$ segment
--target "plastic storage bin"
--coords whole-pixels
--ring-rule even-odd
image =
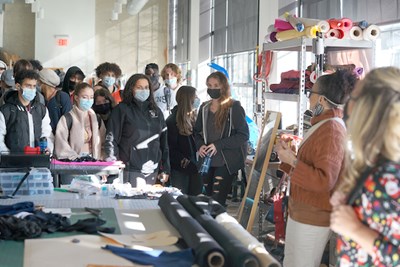
[[[52,194],[54,188],[53,183],[53,179],[50,170],[46,168],[37,168],[32,170],[27,178],[21,186],[16,195],[37,195]],[[0,185],[3,191],[3,195],[11,195],[14,191],[21,180],[26,173],[20,172],[0,172]]]

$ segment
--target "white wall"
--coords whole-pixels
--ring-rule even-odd
[[[95,0],[41,0],[40,4],[44,9],[44,19],[36,19],[35,40],[35,58],[41,61],[44,67],[62,67],[66,70],[71,66],[75,65],[81,68],[87,75],[93,71],[94,65],[95,37]],[[55,35],[69,35],[68,46],[65,47],[57,46]]]

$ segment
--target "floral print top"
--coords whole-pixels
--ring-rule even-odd
[[[379,167],[374,169],[374,172],[370,174],[365,183],[360,195],[355,201],[353,205],[355,211],[359,219],[366,225],[380,234],[374,242],[374,253],[373,258],[366,252],[355,242],[345,237],[339,236],[337,240],[337,251],[338,255],[337,266],[344,267],[367,267],[371,266],[388,267],[400,266],[400,216],[400,163],[386,162]]]

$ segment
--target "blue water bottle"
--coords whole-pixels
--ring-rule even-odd
[[[211,164],[211,160],[212,158],[210,153],[208,154],[207,154],[200,168],[199,172],[202,176],[207,175]]]
[[[41,137],[39,141],[40,152],[41,154],[45,154],[46,153],[47,145],[47,138],[45,137]]]

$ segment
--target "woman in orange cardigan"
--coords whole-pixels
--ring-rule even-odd
[[[313,112],[313,117],[311,121],[312,126],[304,137],[296,156],[282,139],[275,148],[281,161],[291,168],[281,168],[290,174],[289,215],[286,230],[284,266],[291,267],[308,267],[319,266],[325,246],[330,237],[330,214],[332,209],[329,200],[342,168],[345,152],[346,127],[342,119],[343,113],[341,106],[345,103],[354,87],[357,78],[352,73],[344,71],[338,71],[332,74],[319,77],[309,94],[311,108]]]

